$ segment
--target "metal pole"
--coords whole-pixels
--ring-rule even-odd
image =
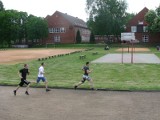
[[[132,48],[131,53],[131,63],[133,63],[133,43],[131,43]]]
[[[122,60],[121,58],[122,61],[121,61],[123,65],[123,43],[122,44]]]

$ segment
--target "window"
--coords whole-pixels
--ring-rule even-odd
[[[148,32],[148,27],[147,26],[143,26],[143,32]]]
[[[61,28],[49,28],[49,33],[65,33],[66,31],[67,30],[63,27],[59,27]]]
[[[131,32],[137,32],[137,27],[135,26],[131,26]]]
[[[149,36],[147,35],[143,35],[142,38],[143,42],[149,42]]]
[[[52,28],[49,28],[49,33],[53,33]]]
[[[137,25],[137,32],[143,32],[143,25]]]
[[[140,25],[143,25],[144,24],[143,21],[138,21],[139,26]]]
[[[54,42],[58,43],[59,41],[60,43],[60,36],[54,36]]]
[[[59,28],[55,28],[55,31],[53,32],[58,33],[60,32],[60,29]]]
[[[61,33],[64,33],[65,32],[65,28],[63,27],[61,27],[60,30]]]

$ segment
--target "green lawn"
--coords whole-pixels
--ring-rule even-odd
[[[93,69],[93,71],[90,75],[94,81],[95,87],[100,89],[121,90],[160,90],[160,64],[111,64],[107,63],[99,64],[92,64],[94,63],[90,64],[90,69]],[[115,52],[115,49],[119,48],[117,47],[111,47],[110,51],[106,51],[101,47],[94,47],[94,49],[93,50],[85,51],[80,53],[76,53],[69,55],[48,59],[43,61],[44,62],[46,63],[45,69],[46,75],[45,73],[47,80],[48,78],[49,86],[52,87],[58,87],[73,88],[74,84],[80,81],[83,73],[81,69],[85,62],[94,60],[106,54]],[[10,65],[0,65],[0,84],[3,85],[16,85],[19,83],[18,70],[23,67],[23,63],[18,63],[20,64]],[[31,74],[28,76],[28,80],[36,80],[39,66],[42,61],[35,61],[36,60],[29,62],[28,62]],[[160,57],[160,53],[156,51],[155,47],[150,47],[151,52],[149,53],[154,53],[159,57]],[[86,59],[80,60],[79,57],[82,54],[87,56]],[[89,84],[86,82],[85,84],[80,87],[82,88],[89,88]],[[98,55],[93,55],[92,53],[94,52],[98,52]],[[44,84],[40,84],[40,86],[42,85]],[[89,46],[92,47],[94,46]],[[31,85],[34,86],[36,85]]]

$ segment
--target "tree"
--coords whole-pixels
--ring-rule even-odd
[[[125,1],[123,0],[91,0],[87,0],[87,10],[90,16],[89,17],[89,21],[87,22],[92,31],[94,31],[95,34],[104,35],[118,35],[124,30],[124,26],[126,22],[126,11],[127,5]]]
[[[4,11],[4,7],[2,1],[0,0],[0,11]]]
[[[45,38],[48,36],[48,26],[47,21],[40,17],[36,17],[36,16],[31,15],[28,17],[28,21],[26,25],[27,33],[27,39],[32,40],[32,43],[35,39],[35,41],[44,39]]]
[[[125,26],[135,15],[135,13],[127,13],[126,11],[125,18]]]
[[[11,46],[11,44],[18,43],[18,44],[22,44],[27,43],[28,39],[31,40],[41,40],[46,37],[48,36],[48,26],[47,21],[42,18],[33,16],[27,16],[29,15],[25,12],[19,12],[15,10],[3,10],[5,11],[0,11],[0,40],[2,48],[5,45]]]
[[[80,31],[78,29],[76,36],[76,43],[81,43],[81,38]]]
[[[4,11],[0,11],[0,24],[1,22],[0,27],[0,40],[1,46],[0,47],[4,47],[5,39],[5,29],[4,22],[6,21],[5,18],[5,12]],[[2,25],[2,23],[3,23],[3,24]]]
[[[90,43],[93,44],[95,43],[95,38],[93,32],[91,32],[90,37]]]
[[[3,45],[6,44],[10,46],[11,45],[11,41],[15,41],[17,38],[17,30],[18,26],[17,21],[17,16],[18,12],[15,10],[8,10],[4,11],[1,11],[0,14],[0,23],[1,21],[0,28],[0,32],[1,36],[0,34],[1,38],[0,36]]]
[[[145,16],[145,20],[148,24],[148,29],[149,31],[153,31],[153,27],[154,21],[157,16],[155,11],[151,10],[147,12]]]
[[[160,16],[160,4],[158,8],[156,8],[157,15]]]
[[[155,11],[153,10],[148,11],[148,12],[145,16],[145,20],[148,24],[148,30],[151,32],[160,32],[160,5]]]
[[[88,21],[87,20],[87,25],[92,32],[95,33],[96,33],[96,24],[92,16],[91,15]]]
[[[18,26],[17,33],[17,35],[18,33],[17,38],[22,45],[23,43],[23,41],[24,39],[26,44],[27,43],[26,34],[27,36],[26,25],[28,21],[28,14],[25,12],[18,12],[18,18],[17,22]]]

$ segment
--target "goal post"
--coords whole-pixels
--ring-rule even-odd
[[[50,47],[48,46],[53,46],[55,49],[55,46],[56,48],[55,43],[46,43],[46,48]]]

